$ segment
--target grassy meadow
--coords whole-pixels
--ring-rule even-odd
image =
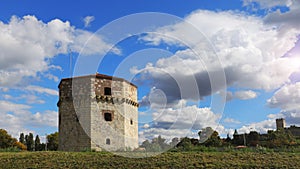
[[[161,154],[157,156],[137,159],[138,158],[127,158],[104,152],[0,152],[0,168],[80,168],[295,168],[295,169],[300,167],[300,153],[280,152],[169,152]]]

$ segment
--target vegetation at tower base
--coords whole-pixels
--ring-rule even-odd
[[[59,136],[58,132],[54,132],[56,133],[53,133],[49,135],[47,135],[47,150],[54,151],[58,150],[58,140]]]
[[[256,147],[249,147],[242,149],[237,149],[232,145],[226,144],[233,141],[233,139],[222,139],[213,131],[215,134],[211,140],[207,142],[199,143],[199,139],[189,138],[175,138],[168,142],[160,136],[151,140],[151,141],[146,140],[142,145],[149,146],[154,145],[152,150],[159,150],[176,145],[175,147],[164,153],[151,157],[138,159],[122,157],[108,152],[71,152],[49,151],[31,152],[27,151],[23,152],[0,152],[0,168],[298,168],[300,165],[300,153],[299,140],[291,138],[291,140],[295,140],[297,144],[290,146],[272,148]],[[280,131],[276,132],[269,133],[271,138],[277,140],[282,140],[281,137],[291,137],[284,134]],[[48,134],[49,138],[57,138],[59,133]],[[217,144],[209,144],[221,141],[222,145],[218,147],[212,146]],[[249,140],[252,136],[254,141],[257,140],[256,134],[252,134]],[[206,131],[210,131],[210,129],[203,129]],[[48,142],[56,139],[49,139]],[[132,153],[142,153],[133,151]],[[17,140],[10,137],[10,139]],[[8,135],[6,131],[6,136]]]
[[[19,141],[15,138],[8,134],[6,130],[2,129],[0,129],[0,152],[6,151],[10,152],[23,151],[25,150],[30,151],[46,151],[44,150],[56,151],[58,146],[58,132],[53,133],[48,135],[46,139],[46,143],[41,143],[39,135],[36,135],[34,140],[34,137],[32,133],[27,134],[29,135],[24,135],[24,133],[20,133]]]
[[[145,151],[152,152],[170,151],[174,152],[191,151],[199,151],[203,152],[210,151],[230,151],[235,151],[239,148],[243,148],[242,152],[243,151],[249,151],[253,152],[268,151],[274,152],[275,151],[300,152],[300,139],[293,136],[289,131],[283,130],[270,131],[266,134],[260,134],[255,131],[251,131],[250,133],[238,134],[236,130],[231,140],[228,134],[227,138],[220,138],[218,132],[213,130],[211,127],[207,127],[198,132],[199,136],[199,139],[185,137],[180,139],[176,138],[173,138],[172,141],[167,143],[165,139],[160,136],[154,138],[150,141],[146,140],[142,143],[140,147],[145,149]]]
[[[34,149],[34,141],[33,134],[32,133],[28,133],[30,134],[25,136],[25,140],[28,152],[29,151],[33,151]]]
[[[14,146],[14,145],[17,141],[16,139],[11,137],[7,132],[6,130],[2,129],[0,129],[0,148],[6,148]]]

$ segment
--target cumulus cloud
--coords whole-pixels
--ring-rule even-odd
[[[275,93],[272,97],[273,98],[268,99],[267,102],[268,106],[273,107],[278,107],[282,109],[287,111],[294,110],[300,110],[300,103],[299,105],[300,97],[300,82],[298,82],[294,84],[289,84],[284,86],[277,91]]]
[[[271,8],[279,6],[290,6],[293,2],[293,0],[271,0],[273,1],[267,0],[244,0],[244,5],[247,6],[252,4],[253,3],[257,3],[261,6],[260,7],[265,9],[267,8]]]
[[[135,69],[135,72],[142,72],[142,79],[136,79],[136,83],[142,83],[146,80],[153,87],[162,91],[167,99],[167,106],[176,103],[181,99],[198,101],[204,97],[212,94],[216,92],[227,96],[227,101],[234,99],[240,99],[245,100],[257,98],[259,93],[256,90],[272,91],[282,87],[284,85],[292,82],[291,77],[300,70],[299,56],[292,54],[287,54],[295,47],[300,31],[300,29],[291,23],[283,23],[291,26],[284,30],[279,22],[271,22],[270,14],[265,17],[246,16],[246,14],[229,11],[217,12],[198,10],[184,18],[185,22],[177,22],[176,24],[158,28],[156,33],[151,33],[140,39],[145,41],[153,45],[159,45],[163,43],[170,45],[181,46],[180,50],[176,51],[173,56],[159,59],[156,63],[150,63],[140,70]],[[172,133],[176,133],[177,128],[170,122],[178,117],[175,110],[171,108],[168,112],[169,116],[166,115],[151,126],[145,133],[149,132],[148,135],[152,132],[157,133],[161,130],[163,133],[173,125]],[[264,133],[268,130],[275,129],[275,117],[264,121],[252,123],[244,126],[238,131],[243,132],[248,132],[251,130],[256,130]],[[211,76],[220,76],[225,73],[226,83],[211,83]],[[280,115],[287,118],[292,117],[297,120],[295,112],[282,111]],[[239,88],[241,91],[233,92],[217,91],[228,87]],[[233,129],[225,129],[223,126],[219,126],[220,133],[233,132]],[[142,100],[142,104],[149,105],[149,96],[145,96]],[[227,123],[240,122],[233,119],[228,118],[223,122]],[[192,23],[199,31],[193,31],[188,23]],[[182,123],[179,119],[178,126],[189,126],[189,123]],[[265,1],[264,7],[275,5],[268,1]],[[160,117],[159,115],[164,113],[153,113],[154,117]],[[187,118],[193,111],[189,110],[186,114]],[[190,106],[182,106],[182,110],[186,110]],[[275,6],[286,5],[286,0],[284,3],[277,4]],[[192,126],[197,130],[201,127]],[[208,45],[211,41],[213,48]],[[290,12],[294,7],[290,6]],[[217,63],[220,61],[222,67]]]
[[[245,100],[247,100],[257,98],[258,94],[258,93],[251,90],[244,90],[240,91],[235,91],[237,92],[227,91],[223,93],[219,93],[222,95],[226,95],[226,101],[230,101],[234,99]]]
[[[276,119],[279,118],[284,118],[286,121],[287,125],[300,125],[300,108],[299,104],[300,98],[300,82],[296,82],[298,83],[284,85],[284,86],[277,90],[271,98],[267,100],[267,105],[271,108],[279,108],[282,110],[278,113],[274,114],[270,114],[268,115],[268,119],[263,121],[259,122],[252,123],[244,126],[239,129],[239,132],[248,132],[252,130],[258,131],[262,133],[266,133],[268,130],[272,130],[276,129]]]
[[[257,93],[253,91],[249,90],[245,91],[238,91],[234,93],[234,97],[238,99],[245,100],[253,99],[257,97]]]
[[[3,118],[0,118],[0,128],[1,128],[5,129],[15,137],[19,137],[19,132],[32,132],[40,130],[44,127],[55,127],[55,129],[58,125],[58,120],[57,118],[58,116],[56,111],[50,111],[48,110],[44,112],[39,112],[33,113],[29,111],[31,107],[27,105],[21,104],[17,104],[12,102],[0,100],[0,116]]]
[[[153,120],[150,125],[147,124],[146,129],[140,132],[140,135],[148,139],[151,139],[160,135],[165,138],[171,139],[175,137],[179,137],[178,138],[187,136],[194,132],[191,131],[197,131],[196,133],[201,129],[207,127],[211,127],[215,129],[220,128],[218,123],[220,119],[221,115],[220,114],[216,114],[209,108],[198,108],[196,105],[188,106],[184,100],[177,104],[184,104],[181,106],[176,106],[168,107],[164,109],[155,109],[158,110],[152,113],[152,118]]]
[[[272,108],[280,108],[281,112],[277,115],[279,116],[286,119],[287,123],[300,125],[300,103],[299,105],[300,97],[300,82],[298,82],[294,84],[289,84],[284,86],[274,93],[274,94],[271,98],[267,100],[267,105]]]
[[[142,39],[156,45],[163,43],[182,45],[178,39],[182,40],[190,45],[189,48],[178,51],[171,57],[159,59],[155,64],[149,64],[139,71],[144,73],[144,77],[153,81],[152,85],[164,91],[168,100],[185,99],[191,99],[196,100],[204,96],[210,95],[217,91],[212,91],[212,86],[217,90],[223,89],[227,86],[264,90],[270,91],[278,88],[284,84],[290,82],[289,76],[299,70],[299,66],[292,64],[298,58],[284,57],[285,54],[294,47],[297,40],[297,35],[300,30],[290,29],[286,30],[283,36],[279,29],[268,24],[261,18],[233,12],[216,12],[199,10],[194,12],[185,18],[185,21],[191,23],[200,30],[197,37],[194,33],[187,32],[189,25],[185,22],[175,24],[157,29],[158,34],[151,34]],[[226,84],[216,83],[210,83],[213,76],[219,76],[225,73],[226,80]],[[252,92],[244,92],[236,94],[240,97],[247,95],[247,98],[253,98],[257,96]],[[208,47],[205,39],[213,43],[215,51]],[[216,65],[219,59],[223,65],[222,69]],[[207,39],[203,38],[200,31],[204,34]],[[195,51],[202,51],[202,53],[195,54]],[[216,51],[216,55],[212,54]]]
[[[267,133],[268,130],[272,130],[276,129],[276,120],[274,119],[269,119],[259,122],[252,123],[248,125],[245,125],[243,126],[239,129],[238,130],[239,133],[249,133],[251,131],[256,131],[260,133]]]
[[[111,49],[112,45],[108,44],[101,38],[97,36],[91,37],[93,33],[75,28],[67,21],[62,21],[58,19],[54,19],[46,23],[38,19],[34,16],[28,16],[21,17],[13,16],[8,23],[0,22],[0,86],[8,87],[15,86],[21,83],[24,78],[36,77],[38,72],[39,73],[45,72],[51,68],[56,67],[49,63],[49,59],[53,58],[59,54],[65,54],[70,50],[73,52],[80,52],[84,46],[89,49],[87,53],[81,53],[84,55],[105,53]],[[90,37],[92,42],[86,45],[85,43]],[[118,48],[112,51],[119,52]]]
[[[246,5],[250,5],[254,3],[255,3],[259,4],[260,8],[267,9],[271,9],[275,7],[284,7],[288,8],[288,11],[283,12],[278,9],[279,10],[271,10],[264,19],[266,23],[274,25],[280,28],[280,30],[283,34],[287,32],[287,30],[296,29],[300,30],[299,29],[300,25],[299,21],[300,13],[300,2],[296,0],[275,0],[271,1],[265,0],[244,0],[244,4]]]
[[[25,99],[27,104],[44,104],[45,102],[45,101],[39,98],[35,95],[29,94],[31,95],[21,95],[20,97],[21,99]]]
[[[240,124],[241,122],[235,119],[231,118],[225,118],[223,121],[223,122],[233,124]]]
[[[84,26],[85,27],[89,27],[91,23],[92,22],[96,19],[95,18],[94,16],[87,16],[83,18]]]
[[[146,123],[147,124],[144,124],[142,128],[147,129],[151,126],[150,125]]]
[[[48,73],[49,74],[45,74],[44,76],[49,79],[54,81],[57,82],[59,81],[59,78],[56,76],[52,74]]]
[[[51,95],[58,96],[58,92],[59,91],[48,88],[41,87],[41,86],[30,85],[26,87],[25,86],[25,90],[39,93],[43,94],[43,93]]]

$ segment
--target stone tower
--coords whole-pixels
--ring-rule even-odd
[[[66,151],[80,151],[89,149],[99,151],[103,149],[110,151],[125,150],[131,150],[138,147],[138,114],[137,91],[137,86],[121,78],[109,76],[96,73],[98,74],[62,79],[58,87],[59,89],[59,99],[58,103],[59,113],[59,150]]]
[[[285,119],[281,118],[280,119],[276,119],[276,128],[277,130],[282,129],[286,128],[285,127]]]

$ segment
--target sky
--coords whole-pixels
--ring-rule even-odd
[[[263,133],[275,129],[275,118],[285,118],[288,125],[300,125],[300,43],[299,39],[300,29],[300,2],[295,0],[208,0],[174,1],[142,0],[120,1],[113,0],[105,2],[93,0],[64,1],[52,0],[39,1],[35,0],[23,1],[0,1],[0,128],[5,129],[17,139],[21,132],[38,134],[43,139],[48,134],[58,131],[58,84],[62,78],[99,73],[120,77],[138,85],[139,115],[139,135],[140,141],[160,135],[168,139],[187,136],[196,137],[199,130],[209,126],[218,131],[221,136],[232,135],[236,128],[240,134],[254,130]]]

